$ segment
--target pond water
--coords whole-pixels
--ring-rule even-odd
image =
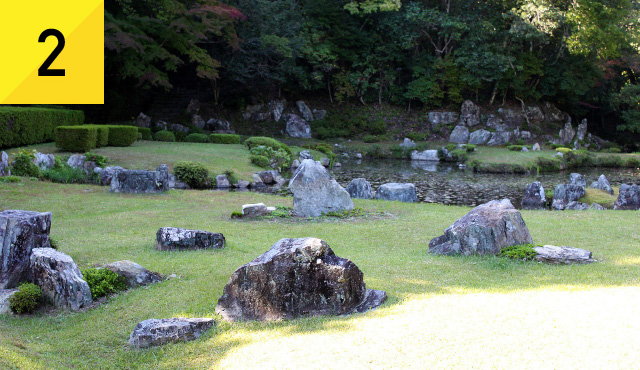
[[[392,182],[409,183],[415,183],[419,202],[455,205],[475,206],[496,199],[509,198],[516,207],[520,207],[520,203],[526,186],[535,181],[540,181],[545,190],[554,189],[555,185],[568,183],[571,172],[577,172],[583,175],[589,185],[604,173],[613,187],[623,183],[640,183],[640,169],[584,168],[562,172],[539,174],[520,175],[514,174],[483,174],[475,173],[469,169],[459,169],[456,165],[434,163],[421,161],[386,160],[363,160],[359,161],[344,161],[342,167],[335,168],[330,172],[342,186],[346,187],[351,180],[357,178],[364,178],[371,182],[374,191],[381,184]]]

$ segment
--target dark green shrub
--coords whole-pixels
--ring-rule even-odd
[[[104,125],[82,125],[85,126],[92,127],[96,128],[97,132],[96,135],[96,148],[104,147],[108,145],[109,143],[109,127]]]
[[[55,168],[43,171],[42,176],[46,179],[56,183],[69,184],[82,184],[93,183],[93,177],[86,174],[83,168],[78,168],[74,169],[69,166],[62,166],[64,167]]]
[[[443,148],[447,149],[449,152],[453,152],[452,151],[457,149],[457,144],[451,143],[448,144],[444,146],[446,147]]]
[[[507,146],[507,148],[509,151],[522,151],[523,145],[511,145]]]
[[[640,167],[640,158],[630,157],[626,159],[625,163],[625,167],[632,168],[636,168]]]
[[[364,131],[368,132],[375,135],[382,135],[386,133],[387,129],[386,124],[383,120],[379,119],[374,119],[376,120],[371,120],[366,122],[364,129]]]
[[[606,167],[615,168],[622,167],[624,163],[621,157],[616,155],[611,155],[607,156],[602,156],[598,157],[595,161],[596,165],[600,167]]]
[[[107,125],[109,128],[109,136],[108,138],[109,146],[122,147],[127,147],[133,144],[136,140],[138,136],[138,128],[134,126],[120,125]]]
[[[109,269],[88,268],[81,271],[85,280],[89,286],[92,296],[94,299],[118,292],[126,289],[125,279]]]
[[[96,148],[98,130],[95,126],[83,125],[81,126],[60,126],[55,129],[56,147],[62,151],[83,153],[89,151],[94,148]]]
[[[25,149],[20,149],[14,158],[13,166],[11,171],[14,176],[33,177],[41,177],[41,171],[39,167],[32,162],[35,157],[35,150],[29,151]]]
[[[175,142],[176,140],[175,135],[171,132],[166,130],[162,130],[157,132],[154,136],[154,140],[156,141],[167,142]]]
[[[233,170],[225,170],[223,173],[227,178],[231,185],[232,184],[237,184],[239,180],[238,179]]]
[[[232,219],[236,219],[241,218],[243,217],[243,213],[238,211],[233,211],[230,216]]]
[[[269,158],[265,157],[267,156],[257,155],[251,155],[250,158],[251,163],[259,167],[264,168],[269,168]]]
[[[484,163],[477,160],[472,160],[470,166],[476,173],[480,173],[513,174],[525,174],[529,171],[523,166],[518,164],[498,163]]]
[[[21,177],[12,175],[10,176],[8,176],[0,177],[0,183],[15,183],[20,182],[22,181]]]
[[[30,283],[23,283],[18,287],[18,291],[9,299],[10,309],[15,313],[20,314],[34,312],[43,302],[43,295],[41,289],[37,285]]]
[[[366,143],[375,143],[380,141],[380,139],[378,136],[374,135],[367,135],[363,137],[363,141]]]
[[[525,145],[525,141],[522,139],[517,139],[516,141],[516,145],[524,146]]]
[[[391,154],[391,158],[396,159],[409,159],[411,156],[411,152],[415,149],[411,148],[406,148],[399,145],[393,145],[390,149]]]
[[[210,143],[210,137],[205,134],[196,133],[192,133],[188,135],[187,135],[184,140],[185,142],[200,143]]]
[[[211,142],[217,144],[239,144],[241,143],[241,139],[240,135],[230,134],[211,134],[210,137]]]
[[[462,146],[466,151],[467,153],[471,153],[475,151],[477,146],[473,144],[466,144]]]
[[[427,135],[425,134],[423,134],[411,132],[406,135],[406,137],[414,141],[415,142],[423,141],[426,139]]]
[[[287,168],[291,166],[292,160],[290,155],[283,149],[278,149],[276,150],[270,147],[262,146],[251,148],[250,152],[252,156],[261,156],[266,157],[269,161],[269,166],[279,171],[283,168]]]
[[[49,239],[50,243],[50,247],[54,249],[58,249],[59,245],[58,240],[50,237]]]
[[[499,255],[505,257],[518,260],[529,261],[534,260],[538,253],[532,248],[539,246],[532,244],[525,244],[523,245],[518,245],[510,246],[502,248]]]
[[[72,126],[84,124],[84,112],[71,110],[46,108],[1,106],[0,109],[0,148],[9,148],[42,143],[54,140],[54,131],[57,126]]]
[[[290,156],[292,155],[291,149],[285,144],[275,139],[267,137],[251,137],[245,140],[244,144],[250,149],[260,146],[270,147],[275,150],[282,149]]]
[[[366,151],[365,156],[372,158],[385,158],[386,156],[384,151],[380,145],[374,144]]]
[[[539,172],[552,172],[561,171],[563,162],[561,159],[554,157],[546,157],[540,156],[536,158],[536,166]]]
[[[451,157],[454,162],[464,163],[468,160],[469,156],[466,150],[464,149],[457,149],[450,152]]]
[[[142,140],[153,140],[152,132],[150,128],[138,127],[138,133],[141,134],[142,134]]]
[[[109,160],[107,157],[91,152],[87,152],[83,155],[85,155],[85,161],[90,161],[94,162],[97,166],[101,167],[105,167]]]
[[[177,179],[187,184],[192,188],[197,189],[202,189],[211,188],[212,184],[211,180],[209,177],[209,171],[203,164],[196,162],[186,161],[177,162],[174,168],[174,172]]]

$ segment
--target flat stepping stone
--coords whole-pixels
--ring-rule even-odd
[[[581,264],[598,262],[592,258],[592,252],[582,249],[563,246],[561,247],[550,245],[546,245],[541,247],[534,247],[534,250],[537,252],[536,261],[552,264]]]
[[[214,319],[208,318],[171,318],[167,319],[151,319],[145,320],[137,324],[137,325],[131,334],[128,342],[131,347],[140,348],[146,348],[154,346],[158,346],[170,343],[184,342],[197,339],[206,331],[213,327],[216,323]]]

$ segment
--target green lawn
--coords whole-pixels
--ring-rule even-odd
[[[209,369],[224,368],[271,369],[332,368],[380,369],[385,368],[447,369],[456,368],[539,368],[622,369],[637,368],[640,349],[640,212],[628,211],[522,211],[535,243],[573,246],[590,249],[599,263],[581,266],[555,266],[510,261],[494,257],[443,257],[427,254],[428,242],[470,209],[462,207],[356,200],[356,206],[389,213],[390,217],[340,221],[326,220],[306,222],[234,221],[228,215],[246,203],[292,206],[292,199],[261,194],[206,191],[171,191],[163,195],[135,195],[109,194],[106,187],[67,185],[25,180],[16,184],[0,184],[0,209],[21,209],[53,212],[52,237],[58,240],[60,250],[71,255],[81,268],[126,259],[167,275],[175,273],[178,278],[119,294],[95,309],[83,312],[0,318],[0,368],[43,369]],[[347,317],[318,317],[271,323],[219,323],[216,328],[195,341],[146,350],[131,350],[126,342],[137,322],[150,318],[185,317],[217,317],[213,310],[232,271],[266,251],[280,238],[311,236],[325,239],[338,255],[350,259],[362,269],[368,287],[387,291],[389,300],[377,310]],[[223,232],[229,245],[224,251],[161,252],[154,250],[155,232],[164,225]]]

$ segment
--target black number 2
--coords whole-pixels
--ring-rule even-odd
[[[65,69],[49,69],[49,68],[65,47],[65,39],[62,33],[56,29],[48,29],[42,32],[38,40],[39,43],[44,43],[49,36],[53,36],[57,38],[58,44],[51,54],[49,56],[38,70],[38,76],[65,76]]]

